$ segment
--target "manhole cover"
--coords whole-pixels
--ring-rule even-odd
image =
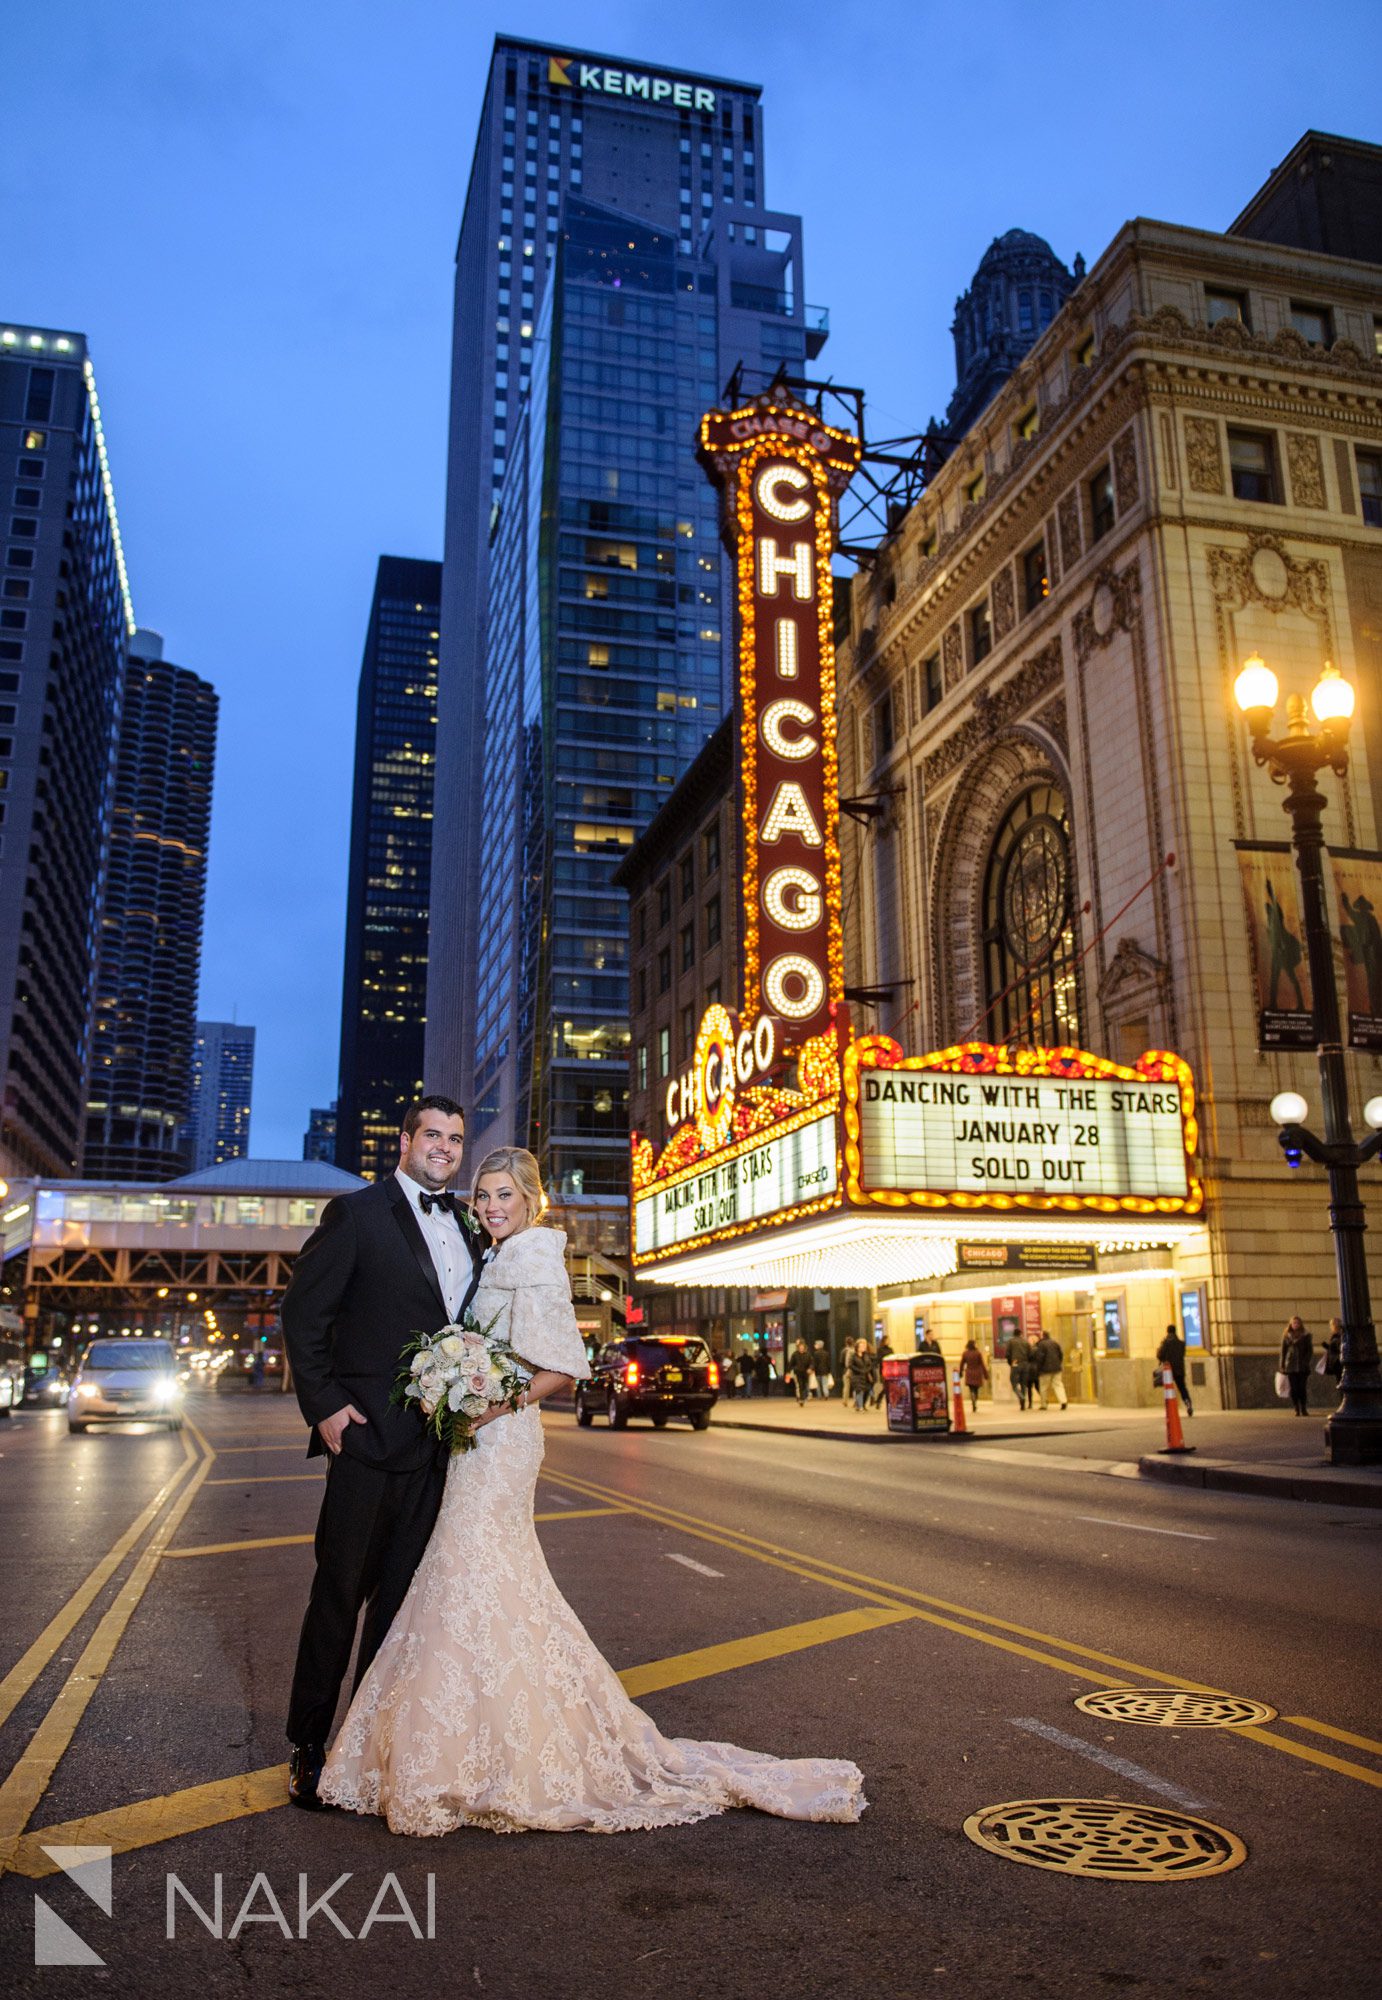
[[[1278,1711],[1266,1704],[1232,1696],[1164,1688],[1116,1688],[1079,1695],[1074,1705],[1088,1715],[1124,1723],[1171,1728],[1233,1728],[1275,1720]]]
[[[1236,1836],[1206,1821],[1153,1806],[1094,1799],[1037,1799],[998,1804],[970,1816],[964,1823],[964,1833],[979,1846],[1016,1862],[1081,1876],[1152,1881],[1178,1880],[1227,1872],[1246,1860],[1246,1847]]]

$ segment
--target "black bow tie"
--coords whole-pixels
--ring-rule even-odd
[[[456,1212],[456,1197],[453,1191],[444,1191],[434,1194],[422,1190],[419,1196],[419,1205],[424,1213],[431,1213],[433,1209],[439,1208],[444,1212],[454,1216]]]

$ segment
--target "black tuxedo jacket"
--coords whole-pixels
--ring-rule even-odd
[[[282,1302],[281,1321],[299,1406],[312,1431],[308,1456],[326,1450],[315,1425],[352,1402],[368,1421],[347,1425],[341,1447],[350,1456],[385,1470],[415,1470],[440,1448],[414,1409],[389,1404],[403,1346],[414,1333],[436,1331],[449,1318],[426,1238],[404,1190],[392,1172],[382,1181],[332,1199],[298,1256]],[[476,1270],[465,1301],[467,1305],[478,1275],[482,1238],[466,1235]]]

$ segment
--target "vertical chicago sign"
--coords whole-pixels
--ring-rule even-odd
[[[859,463],[861,441],[820,421],[803,407],[766,401],[746,408],[710,411],[701,421],[700,456],[723,488],[725,530],[737,575],[738,649],[737,711],[744,824],[744,1015],[775,1015],[795,1045],[826,1030],[843,993],[831,560],[837,503]]]
[[[743,952],[740,1008],[713,1003],[702,1018],[690,1069],[669,1081],[663,1097],[666,1140],[658,1152],[647,1135],[632,1135],[634,1266],[659,1261],[679,1251],[821,1214],[841,1203],[840,1049],[844,1017],[831,560],[838,502],[860,461],[861,441],[786,397],[766,396],[736,409],[709,411],[700,425],[700,460],[722,490],[723,526],[737,578],[737,725],[742,816]]]

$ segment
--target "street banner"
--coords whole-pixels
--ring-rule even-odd
[[[1343,947],[1346,995],[1348,1045],[1359,1050],[1382,1051],[1382,909],[1382,854],[1354,850],[1330,851],[1339,920],[1339,936]]]
[[[1289,844],[1235,842],[1248,919],[1250,952],[1256,989],[1259,1046],[1263,1051],[1315,1048],[1316,1039],[1313,996],[1294,863]]]

